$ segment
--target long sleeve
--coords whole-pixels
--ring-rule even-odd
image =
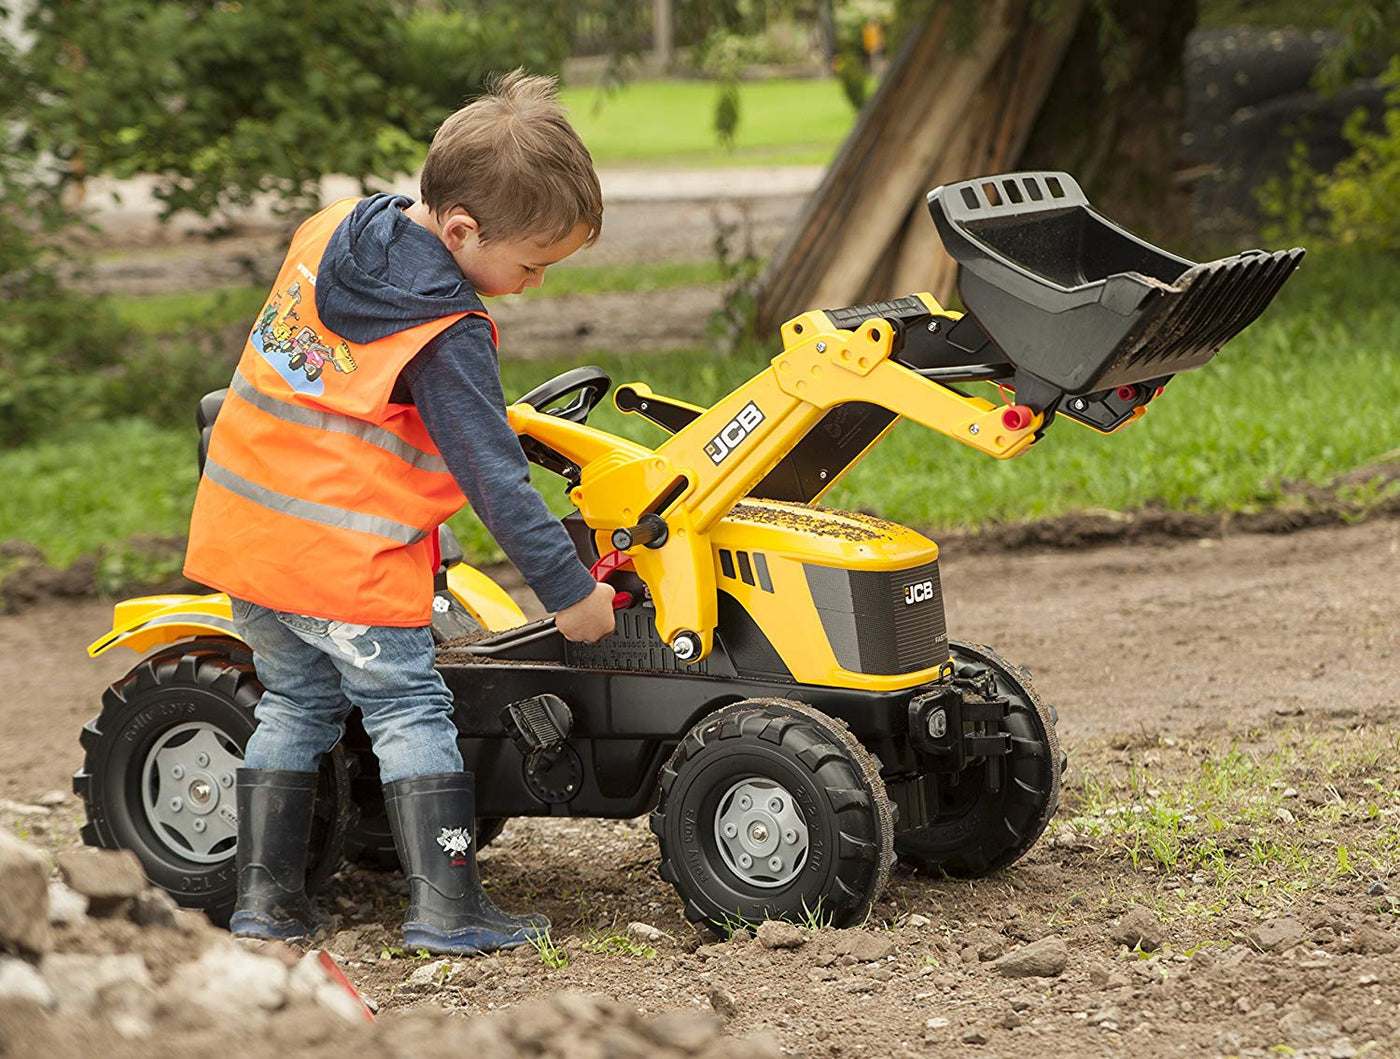
[[[529,480],[529,465],[517,437],[508,423],[496,352],[487,320],[470,315],[448,329],[422,350],[401,375],[431,437],[478,516],[548,610],[557,612],[582,600],[593,590],[594,580],[579,559],[569,535]]]

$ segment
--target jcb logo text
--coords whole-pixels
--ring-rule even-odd
[[[764,419],[764,415],[757,407],[755,403],[751,401],[732,419],[728,422],[712,440],[705,445],[705,451],[715,465],[719,465]]]

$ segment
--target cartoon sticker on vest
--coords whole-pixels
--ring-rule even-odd
[[[281,370],[278,357],[286,357],[286,367],[292,372],[302,372],[307,382],[316,383],[328,365],[337,372],[347,374],[356,370],[356,364],[347,344],[341,339],[332,349],[312,327],[304,324],[297,326],[291,322],[300,320],[296,309],[302,300],[301,285],[297,280],[284,292],[276,292],[259,318],[251,339],[265,358]],[[280,372],[295,386],[295,381],[284,372]]]

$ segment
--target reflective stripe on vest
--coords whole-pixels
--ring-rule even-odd
[[[347,434],[368,442],[420,469],[437,473],[448,473],[447,464],[440,454],[415,447],[382,427],[333,412],[308,408],[277,399],[258,391],[241,373],[236,371],[231,386],[234,393],[264,413],[289,422],[322,430]]]
[[[190,579],[271,609],[360,624],[402,626],[426,625],[431,617],[437,527],[466,502],[414,405],[391,401],[401,372],[424,346],[464,316],[486,313],[455,313],[367,343],[352,343],[329,329],[319,317],[314,291],[328,241],[356,203],[345,199],[309,219],[297,231],[268,300],[253,327],[213,431],[192,517],[185,572]]]
[[[381,517],[348,510],[293,497],[253,483],[216,463],[211,459],[206,459],[204,473],[210,480],[237,495],[269,509],[328,526],[381,536],[405,545],[417,543],[429,535],[425,531]]]

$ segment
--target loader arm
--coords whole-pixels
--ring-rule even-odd
[[[708,531],[795,449],[830,409],[853,402],[876,406],[921,424],[999,459],[1017,455],[1033,444],[1044,417],[1024,410],[1008,423],[1008,409],[957,392],[891,359],[895,325],[883,318],[864,319],[854,330],[836,326],[829,313],[813,310],[786,323],[782,330],[784,349],[769,366],[708,409],[699,411],[654,450],[517,403],[508,412],[515,431],[552,449],[579,468],[578,483],[569,494],[604,552],[614,545],[629,553],[637,572],[653,591],[658,632],[687,661],[702,659],[710,650],[716,615],[714,559]],[[664,538],[641,542],[644,517],[659,516],[665,526]],[[958,314],[945,312],[929,294],[918,295],[928,311],[955,322]]]

